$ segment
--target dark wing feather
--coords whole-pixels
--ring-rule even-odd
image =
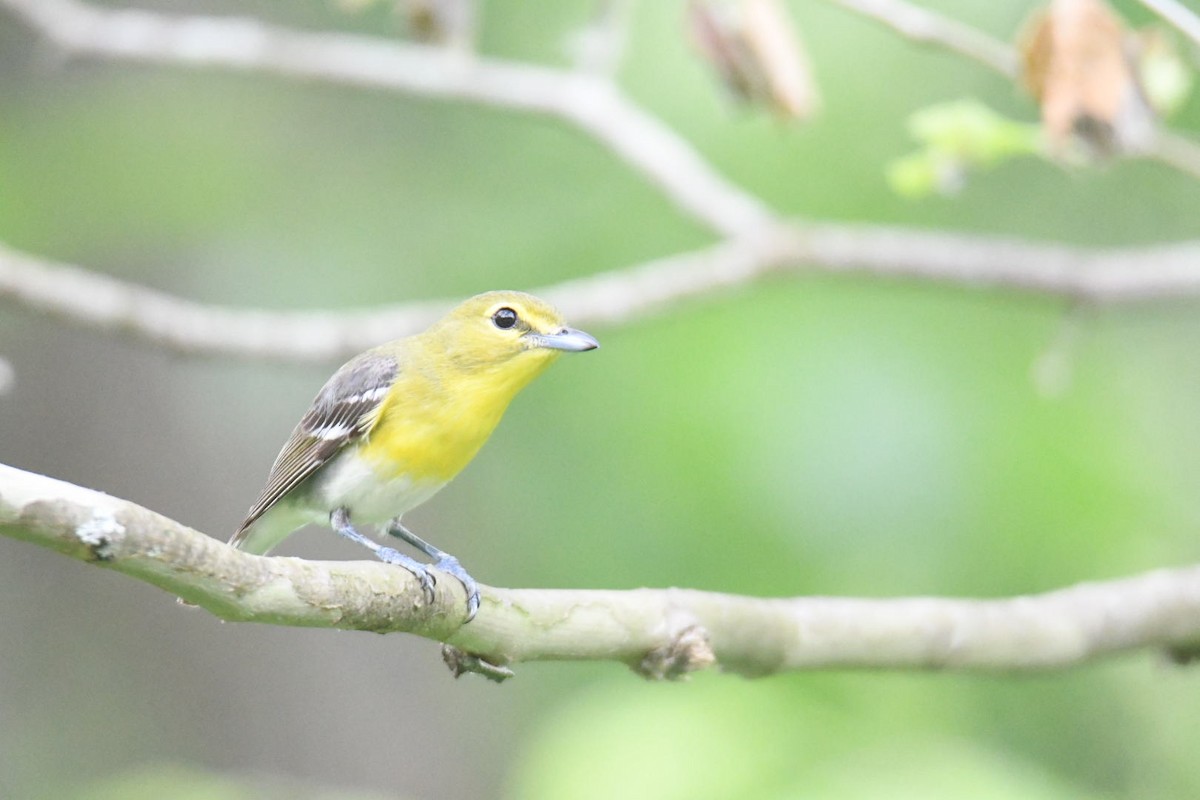
[[[266,486],[231,540],[235,547],[243,539],[248,528],[283,497],[298,486],[347,445],[367,433],[376,422],[380,405],[396,378],[399,368],[396,358],[378,351],[369,351],[354,358],[337,371],[323,387],[279,454],[271,470]]]

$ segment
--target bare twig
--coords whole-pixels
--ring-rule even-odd
[[[74,0],[0,0],[1,4],[69,53],[159,63],[271,72],[296,77],[461,100],[553,116],[577,126],[610,149],[663,191],[678,207],[726,237],[750,234],[777,221],[773,213],[760,199],[723,178],[692,147],[667,126],[631,102],[607,77],[470,56],[459,51],[404,44],[371,37],[292,31],[253,20],[196,16],[181,17],[134,10],[106,10]],[[903,0],[829,0],[883,24],[914,41],[939,46],[980,63],[1011,79],[1017,75],[1018,59],[1013,46],[982,31]],[[1142,155],[1194,176],[1200,164],[1200,144],[1176,133],[1162,132],[1155,147]],[[1170,0],[1144,0],[1189,35],[1195,33],[1196,17]]]
[[[586,25],[567,40],[566,50],[578,70],[588,73],[610,78],[616,74],[625,52],[633,10],[633,0],[595,0],[592,17]]]
[[[574,324],[613,324],[644,316],[687,299],[726,290],[777,274],[844,274],[936,282],[971,288],[995,288],[1048,295],[1091,304],[1117,303],[1200,295],[1200,241],[1142,248],[1096,249],[874,226],[832,225],[796,225],[576,280],[532,289],[558,306]],[[179,353],[301,361],[323,361],[341,359],[381,342],[417,332],[456,302],[450,298],[348,312],[284,312],[203,305],[73,266],[49,262],[0,245],[0,297],[79,326],[128,335]]]
[[[0,297],[41,313],[93,329],[130,335],[173,351],[191,354],[222,354],[302,360],[328,360],[358,352],[379,342],[423,328],[449,305],[412,303],[395,309],[372,312],[276,312],[205,305],[118,280],[79,267],[45,261],[0,245]]]
[[[977,29],[902,0],[829,0],[835,4],[873,19],[914,41],[937,46],[974,60],[1011,79],[1017,78],[1019,61],[1014,47]],[[1157,132],[1155,140],[1147,150],[1129,155],[1157,161],[1192,177],[1200,177],[1200,143],[1176,132],[1164,129]],[[1200,24],[1183,8],[1170,21],[1190,36],[1200,32],[1190,26]],[[1148,6],[1175,7],[1173,0],[1141,0]]]
[[[811,270],[936,281],[965,286],[999,288],[1056,296],[1093,305],[1191,296],[1200,290],[1200,271],[1196,267],[1200,252],[1200,240],[1138,248],[1094,249],[1008,239],[916,231],[878,226],[813,225],[798,231],[795,252],[781,246],[778,252]]]
[[[1139,0],[1147,7],[1157,14],[1190,39],[1196,44],[1200,46],[1200,16],[1177,0]]]
[[[253,70],[458,99],[550,115],[573,123],[624,157],[681,206],[728,238],[710,248],[540,289],[579,324],[631,318],[685,298],[752,281],[773,272],[848,272],[1038,292],[1091,302],[1112,302],[1195,295],[1200,289],[1196,242],[1144,249],[1103,250],[867,226],[781,224],[759,200],[720,177],[683,139],[627,100],[608,80],[571,72],[483,59],[366,37],[286,31],[253,20],[166,16],[151,12],[105,10],[72,0],[0,0],[5,6],[69,52],[135,60]],[[291,359],[335,359],[421,328],[450,302],[436,301],[340,314],[315,312],[283,313],[204,306],[66,265],[55,264],[0,246],[0,294],[22,305],[97,329],[124,332],[177,351]],[[904,33],[978,59],[1006,75],[1013,71],[998,54],[1008,45],[899,0],[838,0],[842,5],[878,19]],[[1180,169],[1196,173],[1200,149],[1184,138],[1163,133],[1156,157]]]
[[[835,4],[884,24],[912,41],[938,46],[980,63],[1009,78],[1017,76],[1018,63],[1015,51],[1008,44],[970,26],[902,0],[830,0]]]
[[[1145,156],[1200,180],[1200,144],[1178,133],[1165,129],[1159,129]]]
[[[502,589],[482,586],[483,605],[475,620],[464,626],[465,598],[456,580],[440,580],[436,600],[429,606],[409,572],[376,562],[312,562],[291,558],[250,556],[127,501],[0,464],[0,532],[139,578],[203,607],[222,619],[287,625],[411,633],[448,643],[486,668],[530,660],[608,660],[626,663],[648,677],[677,677],[712,664],[751,676],[811,668],[848,667],[1025,670],[1061,668],[1136,649],[1157,647],[1186,652],[1200,642],[1200,567],[1157,571],[1122,580],[1081,585],[1045,594],[998,600],[919,598],[881,600],[817,597],[766,599],[677,589],[617,591]]]
[[[653,116],[640,109],[605,78],[581,72],[565,71],[487,58],[475,58],[459,52],[363,36],[292,31],[245,18],[187,17],[132,10],[106,10],[73,0],[0,0],[1,4],[69,53],[135,61],[274,73],[301,78],[459,100],[547,115],[575,125],[611,150],[658,187],[676,205],[718,233],[729,236],[749,233],[774,221],[772,213],[759,199],[723,178],[687,142]]]

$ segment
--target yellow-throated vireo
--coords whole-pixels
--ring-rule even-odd
[[[558,312],[546,302],[522,292],[504,291],[482,294],[467,300],[422,334],[384,344],[350,359],[326,382],[278,455],[262,493],[229,543],[248,552],[264,555],[295,530],[309,523],[328,523],[337,533],[372,550],[381,560],[411,570],[431,599],[434,582],[425,565],[356,531],[351,521],[384,524],[386,532],[407,542],[433,560],[433,566],[461,580],[467,592],[469,622],[480,605],[476,583],[455,558],[424,541],[401,525],[401,515],[430,498],[469,463],[494,429],[513,397],[563,352],[587,351],[599,346],[591,335],[565,326]]]

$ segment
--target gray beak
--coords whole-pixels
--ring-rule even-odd
[[[573,328],[564,328],[557,332],[550,334],[542,334],[530,333],[525,336],[530,339],[533,346],[569,352],[579,352],[599,348],[599,342],[588,333]]]

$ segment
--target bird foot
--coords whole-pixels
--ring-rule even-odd
[[[406,555],[392,548],[381,547],[374,551],[378,558],[386,563],[402,567],[406,569],[414,575],[420,583],[426,602],[431,605],[435,599],[436,577],[430,573],[425,565]]]
[[[480,596],[477,583],[461,565],[456,557],[443,553],[433,565],[437,569],[457,578],[462,584],[466,592],[467,598],[467,614],[464,622],[469,622],[475,617],[480,605]]]

